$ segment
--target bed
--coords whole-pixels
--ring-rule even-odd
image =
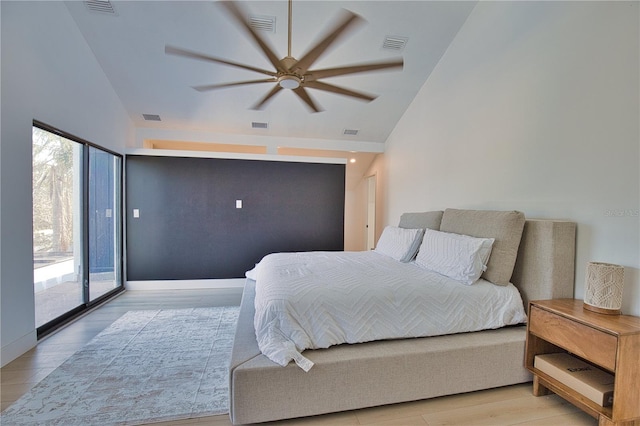
[[[531,377],[523,365],[526,327],[522,325],[427,337],[377,340],[354,344],[326,344],[327,348],[312,343],[302,354],[312,365],[305,368],[294,362],[276,363],[260,350],[254,324],[260,324],[256,315],[256,281],[247,278],[244,290],[229,370],[230,417],[233,424],[256,423],[342,411],[486,389],[530,381]],[[531,300],[573,297],[575,242],[575,222],[544,220],[524,220],[522,213],[448,209],[443,212],[407,213],[402,216],[399,228],[432,230],[494,240],[490,258],[481,275],[505,286],[511,282],[518,289],[522,308]]]

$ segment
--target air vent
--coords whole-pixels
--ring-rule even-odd
[[[268,127],[268,123],[264,122],[251,122],[252,128],[259,129],[267,129]]]
[[[398,51],[402,51],[404,49],[408,39],[407,37],[395,36],[386,36],[383,42],[383,49]]]
[[[142,114],[145,121],[161,121],[161,119],[159,115],[153,114]]]
[[[264,16],[250,15],[249,18],[249,26],[258,31],[268,32],[275,33],[275,28],[276,16]]]
[[[84,2],[86,6],[90,11],[95,12],[106,14],[117,15],[113,5],[109,0],[88,0]]]
[[[344,129],[343,134],[346,135],[350,136],[354,136],[358,134],[359,130],[355,129]]]

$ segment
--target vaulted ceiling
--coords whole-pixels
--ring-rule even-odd
[[[356,141],[383,144],[452,41],[474,7],[475,2],[449,1],[319,1],[293,0],[291,56],[299,58],[334,25],[342,8],[364,17],[364,23],[335,42],[312,66],[316,69],[337,67],[355,64],[403,59],[404,68],[327,78],[324,82],[377,96],[372,102],[312,89],[307,90],[323,111],[314,113],[291,91],[284,89],[260,110],[251,109],[276,83],[245,85],[202,92],[194,90],[192,86],[261,79],[267,76],[252,71],[210,62],[165,54],[165,45],[171,45],[259,68],[273,70],[271,64],[255,43],[219,3],[200,1],[111,1],[112,13],[93,10],[88,3],[102,2],[66,2],[70,13],[136,126],[160,131],[200,131],[221,134],[268,136],[272,138],[310,138],[315,140]],[[288,2],[281,0],[238,2],[247,18],[271,23],[274,28],[257,31],[279,58],[287,56]],[[144,114],[159,116],[161,121],[146,121]],[[385,40],[395,45],[391,48],[384,47]],[[251,123],[266,123],[254,128]]]

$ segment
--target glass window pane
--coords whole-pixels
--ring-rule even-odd
[[[33,246],[34,280],[36,328],[83,304],[83,290],[82,285],[83,267],[82,244],[82,193],[81,189],[82,167],[82,145],[33,126]]]
[[[120,173],[121,169],[119,157],[90,146],[89,151],[89,247],[89,292],[91,301],[121,285],[120,268],[120,213]]]

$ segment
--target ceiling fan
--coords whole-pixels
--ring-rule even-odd
[[[199,92],[229,87],[263,83],[276,83],[270,91],[254,105],[252,109],[261,109],[278,93],[283,89],[291,89],[314,113],[322,110],[309,95],[307,89],[315,89],[347,96],[370,102],[376,98],[376,96],[333,85],[319,80],[324,78],[371,71],[404,67],[402,58],[386,62],[369,63],[316,70],[309,69],[328,48],[343,36],[363,19],[355,13],[344,10],[327,35],[312,47],[299,60],[291,56],[292,22],[292,0],[288,1],[288,46],[287,55],[280,60],[267,43],[247,22],[243,11],[234,1],[224,1],[220,2],[230,15],[250,36],[274,67],[274,71],[263,69],[168,45],[165,46],[165,53],[194,59],[217,63],[252,71],[269,76],[268,78],[253,80],[196,86],[192,87]]]

